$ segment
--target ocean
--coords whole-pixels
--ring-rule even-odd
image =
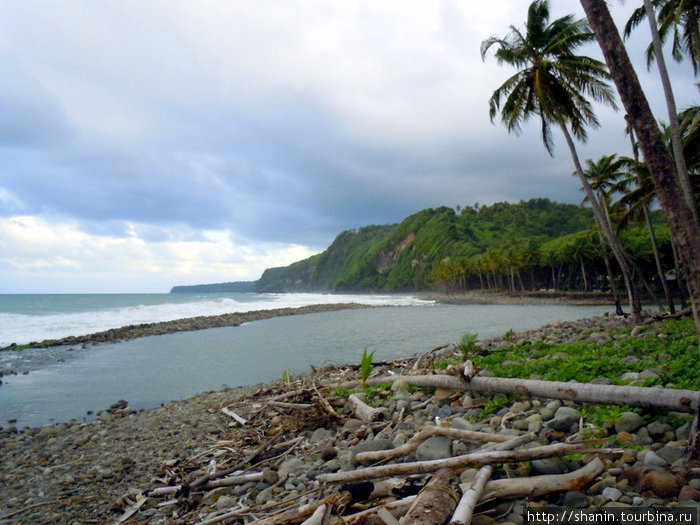
[[[606,306],[521,305],[440,305],[408,295],[250,294],[106,294],[87,295],[0,295],[0,339],[3,345],[85,334],[131,324],[162,321],[195,316],[326,303],[355,302],[388,307],[327,312],[261,320],[239,326],[163,335],[83,347],[68,347],[0,352],[0,369],[14,369],[20,374],[3,376],[0,388],[0,426],[40,426],[73,419],[86,420],[119,399],[126,399],[133,409],[149,408],[209,390],[252,384],[279,379],[284,372],[296,375],[307,373],[310,365],[358,363],[364,349],[375,352],[375,361],[406,357],[458,340],[466,332],[478,333],[481,339],[500,335],[510,329],[521,331],[556,321],[574,320],[612,311]]]

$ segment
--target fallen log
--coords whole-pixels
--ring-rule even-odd
[[[480,498],[486,484],[490,478],[493,472],[493,465],[486,465],[479,470],[471,484],[468,490],[464,492],[455,510],[449,525],[468,525],[470,522],[477,503]],[[520,444],[519,440],[512,440],[500,443],[493,447],[494,450],[510,450],[516,448]],[[526,434],[530,439],[534,439],[535,433]]]
[[[445,523],[457,505],[458,499],[451,485],[455,472],[450,468],[442,468],[435,474],[427,485],[420,493],[402,520],[403,525],[436,525]]]
[[[461,439],[477,443],[502,442],[512,440],[514,436],[508,436],[500,434],[463,430],[448,427],[434,426],[426,426],[402,445],[393,449],[388,450],[361,452],[356,455],[357,460],[361,462],[375,461],[393,458],[409,454],[418,448],[421,443],[434,436],[444,436],[453,439]]]
[[[529,477],[495,480],[487,483],[481,500],[500,499],[508,499],[526,497],[542,496],[553,492],[570,491],[579,491],[585,489],[605,468],[605,463],[598,456],[586,465],[572,472],[554,475],[544,475]]]
[[[487,464],[498,463],[527,461],[571,454],[595,452],[601,454],[622,453],[622,449],[586,449],[582,445],[558,443],[524,450],[510,451],[484,451],[442,459],[377,466],[360,469],[318,475],[316,479],[321,482],[345,482],[372,479],[381,477],[399,475],[407,475],[434,472],[443,468],[480,467]]]
[[[578,383],[476,376],[467,382],[456,376],[440,374],[436,375],[398,375],[370,378],[366,383],[373,385],[400,380],[415,386],[438,387],[447,389],[486,393],[502,392],[590,403],[612,404],[664,409],[692,413],[700,407],[700,392],[692,390]],[[338,384],[333,387],[354,387],[356,382]]]

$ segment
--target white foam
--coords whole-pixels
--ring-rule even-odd
[[[388,295],[344,295],[313,293],[292,293],[290,294],[239,294],[239,301],[231,297],[219,297],[193,296],[191,301],[182,302],[182,296],[175,297],[163,295],[163,303],[154,305],[136,305],[118,308],[74,313],[55,313],[43,315],[0,313],[0,346],[6,346],[12,343],[23,344],[50,339],[56,339],[93,333],[134,324],[153,323],[200,316],[208,316],[229,313],[290,307],[298,307],[317,304],[333,304],[351,302],[370,305],[393,305],[397,306],[430,305],[435,303],[410,296]]]

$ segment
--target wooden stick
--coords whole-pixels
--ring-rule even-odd
[[[384,414],[381,410],[370,406],[365,403],[355,394],[351,394],[348,399],[354,414],[361,420],[367,423],[371,423],[375,420],[382,419]]]
[[[505,442],[513,439],[513,436],[508,436],[499,434],[471,431],[439,426],[425,426],[423,429],[408,440],[405,444],[390,450],[361,452],[356,455],[357,460],[361,462],[375,461],[393,458],[409,454],[418,448],[421,443],[433,436],[443,436],[455,439],[463,439],[469,441],[478,443],[497,442]]]
[[[493,472],[493,465],[486,465],[478,471],[468,490],[464,492],[450,521],[450,525],[469,525],[475,508],[477,503],[480,498],[486,484]],[[495,450],[507,450],[515,448],[520,444],[514,440],[501,443],[492,448]],[[534,439],[534,433],[530,433],[531,438]]]
[[[394,375],[367,379],[367,384],[373,385],[401,380],[416,386],[440,387],[447,389],[490,393],[494,392],[515,393],[533,396],[592,403],[627,405],[687,412],[694,412],[700,405],[700,392],[691,390],[612,385],[601,385],[586,383],[576,383],[493,377],[476,376],[467,382],[458,377],[447,375]],[[332,386],[336,387],[351,387],[357,385],[356,381]]]
[[[434,472],[443,468],[474,467],[480,467],[486,464],[527,461],[576,453],[620,454],[624,451],[620,449],[588,449],[578,445],[559,443],[524,450],[508,451],[484,451],[443,459],[377,466],[360,469],[318,475],[316,479],[321,482],[345,482],[372,479],[380,477],[399,475],[407,475]]]
[[[482,500],[495,499],[507,499],[545,495],[553,492],[570,491],[579,491],[585,489],[605,468],[605,463],[597,456],[586,465],[572,472],[556,475],[546,475],[490,481],[486,485],[483,495]]]
[[[378,513],[379,509],[385,509],[390,512],[396,517],[404,515],[413,503],[417,497],[417,495],[412,495],[397,501],[396,501],[361,511],[354,514],[348,515],[341,518],[337,518],[332,521],[333,525],[355,525],[364,524],[367,520],[368,517]]]
[[[333,417],[340,418],[339,414],[335,411],[331,404],[322,396],[314,382],[312,385],[313,389],[317,396],[321,405],[321,407]]]
[[[328,521],[330,513],[330,506],[323,504],[318,507],[310,517],[300,525],[325,525]]]
[[[300,403],[295,403],[276,401],[270,401],[267,405],[280,408],[301,409],[306,409],[314,407],[310,404]]]
[[[403,519],[403,525],[442,525],[452,513],[453,510],[457,504],[458,499],[451,485],[452,480],[454,476],[454,471],[450,468],[442,468],[435,474],[425,488],[421,491],[406,515]]]
[[[209,481],[203,485],[205,489],[210,489],[227,486],[243,484],[250,482],[260,482],[263,478],[263,472],[258,472],[256,473],[252,473]]]
[[[146,501],[149,498],[145,497],[140,497],[142,498],[138,500],[128,508],[125,511],[120,518],[117,519],[114,523],[114,525],[119,525],[124,522],[137,512],[140,508]]]
[[[227,407],[223,407],[219,410],[223,413],[234,419],[234,420],[242,426],[246,425],[247,421],[235,412]]]

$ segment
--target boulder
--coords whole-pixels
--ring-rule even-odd
[[[416,450],[416,459],[422,461],[448,458],[452,456],[452,440],[444,436],[433,436],[420,444]]]
[[[561,407],[556,410],[553,418],[547,422],[547,426],[554,430],[564,432],[568,431],[572,426],[580,421],[581,415],[577,410],[567,407]]]
[[[632,433],[636,431],[643,425],[643,421],[640,415],[633,412],[624,412],[619,416],[615,422],[615,429],[617,433],[624,432]]]

